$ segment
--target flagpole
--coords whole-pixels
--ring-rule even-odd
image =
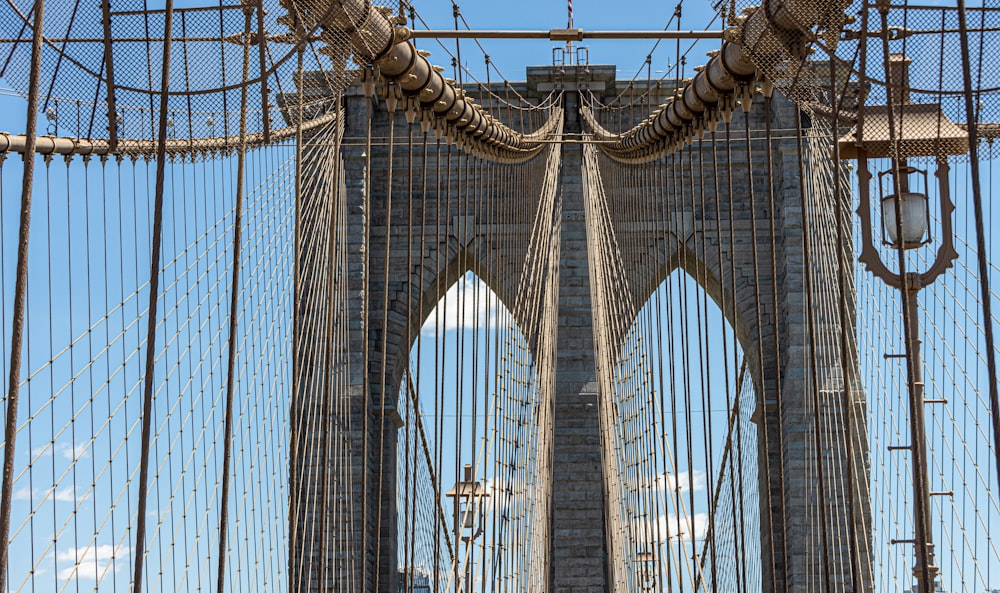
[[[573,41],[567,41],[565,50],[568,55],[568,60],[565,60],[571,65],[575,63],[575,59],[573,45]],[[568,0],[568,20],[567,29],[571,30],[574,28],[573,9],[573,0]]]

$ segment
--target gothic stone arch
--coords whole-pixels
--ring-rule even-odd
[[[764,555],[774,554],[775,575],[765,558],[765,589],[772,580],[777,591],[810,591],[820,552],[809,537],[808,524],[812,500],[805,499],[804,468],[813,462],[808,452],[804,401],[812,395],[802,352],[807,343],[803,289],[801,183],[795,140],[784,139],[774,142],[777,304],[772,300],[768,192],[764,151],[755,141],[752,168],[757,198],[758,267],[752,266],[747,164],[734,144],[734,243],[730,243],[728,229],[715,228],[715,217],[689,205],[685,223],[671,229],[657,228],[654,221],[614,220],[617,234],[638,233],[650,248],[624,255],[623,262],[637,311],[668,273],[680,265],[702,284],[736,326],[751,369],[764,369],[753,376],[772,442],[761,448],[760,465],[770,467],[771,491],[782,497],[761,502],[770,507],[776,541],[762,533]],[[340,157],[348,234],[343,275],[350,297],[350,351],[343,356],[350,363],[346,388],[355,427],[363,426],[364,358],[369,360],[369,413],[380,399],[381,351],[386,346],[386,407],[393,406],[409,345],[405,336],[415,336],[424,318],[460,274],[471,269],[484,280],[512,312],[527,244],[509,239],[532,223],[533,209],[523,207],[523,196],[495,193],[491,200],[451,205],[448,228],[425,240],[423,249],[408,245],[408,237],[418,236],[421,220],[438,220],[436,190],[407,201],[406,153],[395,156],[392,209],[387,214],[384,184],[388,170],[385,145],[373,145],[371,213],[363,212],[366,173],[363,141],[369,112],[364,97],[356,87],[344,98],[346,128]],[[595,367],[580,146],[564,145],[555,219],[561,241],[552,509],[551,590],[596,593],[609,589]],[[395,452],[397,423],[389,420],[364,435],[359,429],[351,434],[353,472],[337,496],[371,496],[378,491],[376,464],[381,462],[383,500],[370,500],[367,516],[356,516],[354,541],[336,547],[328,559],[319,558],[301,528],[291,545],[291,567],[311,567],[322,561],[346,570],[359,570],[369,591],[396,592]],[[303,345],[325,338],[322,329],[310,329],[309,298],[325,292],[331,267],[322,257],[304,260],[300,251],[300,276],[296,291],[296,352],[309,352]],[[320,174],[333,159],[328,146],[305,146],[308,171],[299,194],[301,213],[330,201],[336,182]],[[297,409],[323,391],[324,382],[318,361],[300,353],[296,362],[299,379],[293,405]],[[794,128],[797,112],[792,104],[776,96],[771,113],[776,129]],[[580,132],[579,98],[573,87],[565,94],[566,133]],[[533,69],[520,93],[538,96],[537,85],[559,83],[559,72]],[[298,478],[323,469],[323,458],[304,454],[293,462],[293,492]],[[613,67],[590,66],[589,74],[614,98]],[[324,589],[314,568],[293,572],[311,592]],[[365,277],[363,217],[371,215],[370,277]],[[373,137],[385,139],[389,118],[382,107],[374,109]],[[322,227],[304,219],[299,222],[300,243],[308,247]],[[441,166],[454,172],[465,157],[456,152],[441,154]],[[683,234],[685,253],[674,252],[663,232]],[[750,116],[752,129],[763,129],[763,108],[758,100]],[[401,112],[396,112],[397,139],[407,130]],[[822,324],[823,331],[839,333],[839,319]],[[361,324],[364,298],[370,303],[368,324]],[[423,311],[407,311],[407,303],[419,302],[422,294]],[[391,221],[389,254],[384,251],[387,221]],[[850,567],[832,566],[834,574],[844,578]],[[807,171],[811,162],[826,155],[805,153]],[[382,302],[390,303],[383,334]],[[776,338],[780,344],[780,367],[774,360]],[[854,520],[870,521],[866,506]],[[783,388],[780,403],[774,396],[779,379]],[[414,207],[414,227],[408,226],[411,202]],[[659,272],[649,278],[650,258]],[[728,197],[721,218],[729,221]],[[389,263],[389,284],[381,273]],[[739,113],[732,129],[742,130]],[[368,464],[362,463],[367,438]],[[754,304],[760,287],[760,311]]]
[[[842,416],[832,411],[847,396],[858,409],[863,406],[863,395],[858,392],[857,358],[853,351],[848,355],[849,387],[843,390],[839,348],[827,347],[816,356],[825,367],[811,370],[805,289],[806,269],[803,254],[805,227],[800,192],[805,191],[811,207],[825,214],[818,219],[834,220],[835,187],[826,186],[818,196],[815,185],[803,185],[819,161],[830,156],[803,144],[801,153],[794,137],[773,140],[773,178],[768,178],[766,145],[762,134],[768,114],[774,129],[795,129],[797,117],[807,131],[812,122],[789,101],[775,93],[769,115],[758,96],[750,115],[751,155],[748,169],[742,112],[735,115],[732,127],[731,166],[724,145],[716,148],[720,170],[712,172],[711,145],[689,149],[669,162],[675,169],[666,186],[659,190],[669,214],[667,223],[621,216],[612,221],[620,240],[638,243],[635,253],[623,252],[623,265],[638,313],[653,292],[676,269],[684,270],[713,298],[737,333],[758,398],[757,424],[767,423],[758,430],[764,590],[769,590],[773,580],[776,591],[812,591],[821,589],[824,553],[817,541],[810,541],[810,513],[816,513],[816,500],[808,495],[806,470],[815,466],[811,415],[806,412],[814,395],[810,373],[834,379],[834,386],[820,384],[824,415],[834,419],[824,429],[824,441],[835,444],[829,454],[845,457]],[[812,241],[812,282],[820,290],[837,290],[835,246],[825,246],[826,254]],[[831,574],[849,582],[847,517],[837,517],[831,529]],[[854,316],[842,321],[836,310],[816,322],[818,344],[840,344],[841,323],[848,325],[848,334],[854,336]],[[854,519],[860,533],[870,532],[870,506],[867,501],[856,501],[859,507]],[[867,448],[855,452],[854,480],[867,482]],[[844,475],[825,477],[830,492],[845,487]],[[870,567],[865,566],[862,575],[863,590],[872,590]],[[866,442],[866,426],[851,427]],[[754,257],[752,227],[756,223],[757,253]],[[860,549],[862,558],[871,558],[870,549]],[[610,206],[613,218],[624,211]],[[732,202],[728,191],[730,174],[733,188]],[[764,523],[770,515],[773,527],[769,530]],[[724,138],[721,124],[716,138]],[[775,225],[772,247],[771,218]],[[751,201],[751,175],[755,197]],[[768,558],[773,555],[774,575]]]

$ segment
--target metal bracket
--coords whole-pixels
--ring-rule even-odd
[[[578,28],[576,29],[551,29],[549,32],[549,40],[556,42],[584,41],[584,33],[583,29]]]

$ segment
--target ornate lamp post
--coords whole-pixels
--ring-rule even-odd
[[[467,464],[463,468],[463,479],[446,493],[447,497],[454,499],[454,529],[456,540],[460,540],[465,543],[468,556],[474,540],[484,531],[484,511],[479,499],[489,496],[483,483],[474,480],[472,473],[472,466]],[[471,583],[472,565],[471,557],[467,563],[464,578],[464,587],[465,593],[471,593]]]
[[[935,565],[931,527],[924,411],[924,384],[917,312],[917,294],[946,271],[957,257],[953,242],[951,216],[955,208],[950,198],[948,156],[969,152],[966,132],[948,120],[938,104],[914,104],[909,101],[907,58],[897,53],[891,57],[886,69],[893,85],[890,105],[866,106],[858,126],[839,142],[841,159],[857,159],[860,202],[857,212],[861,220],[861,253],[858,260],[875,276],[902,293],[909,395],[910,445],[906,448],[911,452],[915,526],[914,540],[916,563],[913,570],[918,593],[933,593],[939,568]],[[937,192],[940,200],[941,232],[934,261],[925,272],[906,271],[906,251],[926,247],[931,241],[927,172],[908,165],[908,157],[936,157]],[[883,262],[873,240],[870,189],[872,177],[868,164],[868,157],[890,159],[889,169],[878,173],[883,244],[894,248],[898,254],[898,271],[894,272]]]

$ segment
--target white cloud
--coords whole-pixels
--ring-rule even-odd
[[[74,486],[71,484],[61,488],[54,486],[47,488],[43,493],[44,496],[53,498],[57,502],[63,502],[76,503],[82,497],[75,491]]]
[[[513,486],[504,478],[499,475],[491,479],[485,481],[485,491],[489,496],[484,499],[482,503],[487,513],[491,513],[496,508],[502,509],[507,507],[510,503],[509,499],[516,495],[512,492],[507,492]]]
[[[57,445],[57,449],[63,457],[64,459],[68,460],[81,459],[86,455],[88,443],[84,442],[73,445],[65,444],[61,443]]]
[[[127,557],[130,551],[130,547],[122,546],[102,545],[91,544],[85,547],[58,551],[56,557],[57,561],[61,566],[65,563],[73,563],[59,570],[58,577],[63,580],[74,578],[90,580],[99,580],[106,571],[113,558]],[[119,571],[120,565],[114,568]]]
[[[436,329],[446,331],[487,327],[496,328],[500,324],[509,323],[510,315],[492,291],[481,279],[471,272],[468,272],[449,288],[444,297],[430,314],[424,324],[422,334],[433,334]]]
[[[85,497],[77,492],[72,484],[71,484],[61,488],[54,486],[46,488],[36,488],[33,492],[26,487],[19,488],[13,493],[13,500],[26,500],[33,499],[34,504],[51,501],[73,503],[77,503]]]
[[[681,492],[689,492],[693,483],[693,488],[695,492],[702,491],[706,488],[706,471],[696,470],[691,475],[688,471],[683,471],[678,474],[661,474],[655,477],[651,489],[661,492],[673,492],[678,490]]]
[[[648,523],[643,530],[644,522],[640,522],[637,530],[641,538],[662,543],[675,540],[679,537],[682,541],[690,541],[693,533],[693,540],[703,540],[707,533],[709,520],[707,513],[696,513],[692,516],[688,515],[682,515],[679,526],[676,515],[662,515],[657,518],[655,523]]]
[[[60,457],[68,461],[72,461],[76,459],[82,459],[87,453],[88,443],[84,442],[72,444],[60,442],[58,443],[48,443],[32,450],[31,455],[32,459],[51,456],[54,450]]]
[[[74,503],[77,502],[78,496],[72,485],[56,490],[54,493],[54,499],[58,502],[70,502]]]

